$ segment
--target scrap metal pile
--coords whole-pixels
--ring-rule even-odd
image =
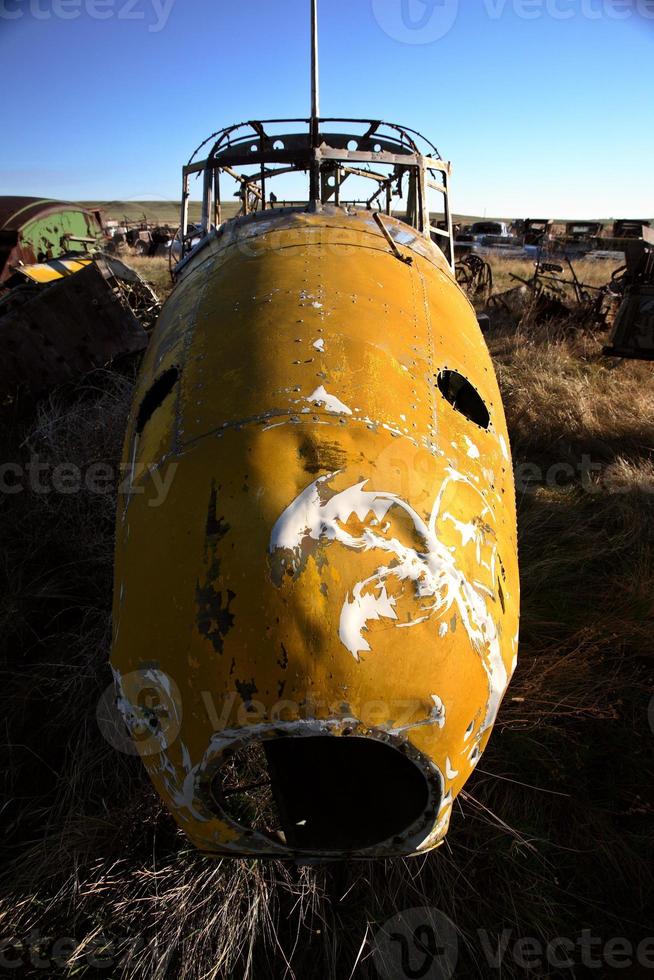
[[[151,257],[168,255],[173,243],[177,229],[165,224],[155,224],[144,220],[136,224],[125,221],[122,225],[112,221],[105,229],[107,237],[105,249],[109,253],[127,255],[131,253],[138,255]]]
[[[492,268],[489,263],[474,253],[468,253],[456,263],[456,279],[472,301],[478,301],[486,305],[490,302],[493,290],[493,279]]]
[[[553,261],[560,261],[569,258],[611,258],[623,253],[632,241],[641,238],[642,228],[649,229],[651,222],[645,219],[619,219],[609,225],[596,221],[578,221],[558,222],[543,218],[527,218],[509,222],[494,220],[477,221],[469,225],[455,225],[455,252],[458,258],[470,253],[486,256],[501,254],[517,258],[533,258],[544,253]]]
[[[565,318],[576,325],[589,324],[609,326],[613,316],[618,290],[613,280],[600,288],[580,281],[571,260],[567,258],[561,263],[543,260],[540,256],[535,263],[533,276],[527,280],[513,272],[510,277],[523,285],[491,297],[491,305],[496,308],[514,309],[516,289],[523,301],[524,307],[523,319],[541,323],[554,318]]]
[[[621,296],[621,302],[615,318],[614,329],[610,344],[605,349],[606,354],[622,357],[629,357],[647,360],[654,360],[654,232],[649,229],[643,229],[643,238],[630,244],[626,251],[627,265],[614,275],[614,284]]]
[[[118,357],[142,351],[147,345],[148,333],[157,319],[161,303],[153,290],[136,272],[117,257],[101,251],[104,239],[100,214],[63,202],[22,198],[0,198],[0,395],[7,398],[21,388],[37,394],[112,362]]]
[[[468,253],[456,263],[457,280],[473,303],[480,307],[499,313],[503,312],[519,317],[521,323],[541,323],[553,319],[564,320],[571,328],[588,327],[612,330],[611,342],[603,349],[605,354],[621,357],[654,360],[654,231],[643,225],[641,238],[632,238],[623,246],[627,264],[615,270],[608,281],[601,287],[581,282],[569,255],[559,262],[552,261],[540,251],[530,278],[524,278],[513,272],[509,274],[518,285],[502,292],[493,293],[493,274],[491,265],[478,254]]]

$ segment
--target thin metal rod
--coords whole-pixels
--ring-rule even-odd
[[[413,262],[412,257],[404,255],[400,250],[384,223],[380,212],[376,211],[373,214],[373,218],[380,229],[384,237],[388,243],[394,255],[401,261],[410,266]]]
[[[311,0],[311,112],[310,133],[311,145],[314,151],[318,150],[319,142],[319,81],[317,0]],[[316,154],[310,170],[310,201],[315,202],[320,201],[320,164]]]
[[[318,37],[317,0],[311,0],[311,112],[312,122],[317,123],[320,114],[319,103],[319,70]]]

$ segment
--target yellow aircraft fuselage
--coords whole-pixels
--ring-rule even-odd
[[[120,504],[117,531],[113,664],[121,707],[154,785],[189,839],[206,852],[315,859],[419,854],[443,842],[454,802],[484,750],[516,661],[519,599],[514,488],[504,413],[492,364],[475,316],[438,247],[403,223],[385,216],[383,228],[370,212],[329,206],[311,212],[265,212],[227,223],[188,260],[158,322],[141,371],[125,445],[132,491]],[[265,774],[278,823],[246,805],[253,791],[233,781],[239,764]]]

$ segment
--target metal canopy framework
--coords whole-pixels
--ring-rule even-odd
[[[323,118],[313,117],[306,119],[279,119],[243,122],[214,133],[199,146],[183,170],[181,222],[182,258],[190,252],[199,235],[203,238],[222,223],[220,176],[225,174],[239,183],[240,216],[276,207],[277,199],[273,190],[275,179],[285,174],[302,173],[308,176],[308,204],[297,205],[298,210],[317,210],[324,204],[361,207],[391,216],[393,196],[406,198],[406,213],[402,219],[428,239],[437,241],[453,269],[454,259],[452,217],[449,202],[450,163],[442,160],[435,146],[416,131],[378,120]],[[201,230],[190,228],[188,219],[191,177],[202,175],[202,207]],[[347,179],[353,176],[370,180],[371,194],[363,200],[347,200],[344,189]],[[428,195],[431,189],[442,195],[444,220],[439,228],[431,223]],[[205,159],[196,159],[206,147],[210,147]]]

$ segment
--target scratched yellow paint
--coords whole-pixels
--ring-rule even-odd
[[[491,362],[472,309],[435,246],[392,218],[386,226],[406,233],[399,248],[410,264],[395,257],[369,213],[327,208],[324,212],[255,217],[231,224],[192,258],[163,311],[142,368],[125,445],[125,461],[133,473],[132,493],[120,501],[117,529],[113,656],[122,710],[137,734],[150,777],[182,828],[199,848],[217,852],[283,854],[283,846],[247,832],[209,807],[201,787],[228,741],[280,724],[328,722],[337,737],[351,718],[361,733],[386,733],[411,747],[438,778],[442,794],[421,841],[377,848],[375,854],[425,850],[443,842],[453,801],[476,765],[515,665],[519,600],[514,493],[505,419]],[[450,405],[436,385],[441,370],[456,371],[472,384],[490,412],[486,430]],[[171,388],[144,423],[145,398],[159,378],[169,378]],[[151,705],[159,700],[159,719],[152,720]]]
[[[39,263],[23,265],[20,266],[20,272],[32,281],[43,284],[55,281],[80,271],[91,263],[92,259],[82,260],[55,259],[48,263]]]

